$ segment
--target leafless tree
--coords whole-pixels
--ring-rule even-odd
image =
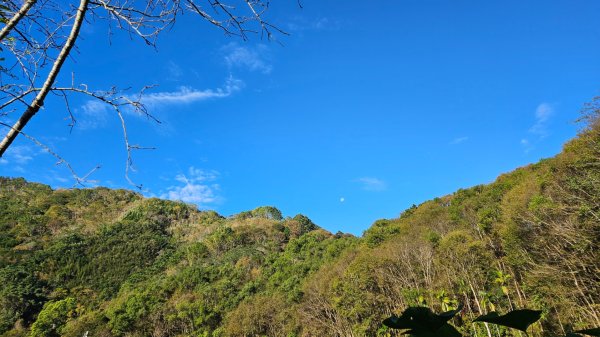
[[[22,135],[40,145],[39,141],[24,132],[24,128],[40,110],[49,97],[57,97],[63,100],[72,128],[76,123],[76,117],[70,109],[69,98],[75,95],[82,95],[98,101],[112,108],[121,123],[127,159],[125,175],[129,182],[128,173],[132,164],[131,151],[148,148],[130,143],[123,114],[125,109],[131,109],[155,121],[160,122],[151,115],[141,101],[141,96],[146,87],[137,95],[128,94],[115,87],[105,90],[93,90],[88,85],[76,82],[73,75],[69,84],[59,84],[57,78],[78,40],[82,26],[101,23],[108,26],[110,35],[117,30],[125,31],[133,39],[137,38],[154,48],[157,38],[162,32],[175,24],[179,15],[185,12],[191,12],[201,20],[219,28],[225,35],[236,36],[246,40],[251,33],[270,40],[277,34],[288,34],[263,19],[269,4],[268,0],[48,0],[4,0],[0,5],[0,19],[4,25],[0,31],[0,50],[2,54],[0,61],[0,124],[6,130],[0,145],[0,158],[18,136]],[[49,153],[58,159],[59,163],[67,163],[57,153],[44,146]],[[68,163],[67,165],[77,182],[81,183],[85,179],[77,176]]]

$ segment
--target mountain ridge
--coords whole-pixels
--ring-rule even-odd
[[[543,310],[543,320],[528,331],[533,336],[559,336],[572,329],[600,325],[600,103],[597,99],[588,109],[586,125],[576,138],[566,143],[561,154],[501,175],[492,183],[472,187],[410,207],[397,218],[377,220],[361,237],[325,231],[305,216],[283,217],[280,211],[269,205],[226,218],[213,211],[200,211],[184,203],[148,198],[127,190],[92,189],[52,190],[47,185],[0,177],[0,336],[398,336],[381,324],[384,318],[409,306],[426,305],[441,312],[463,303],[465,308],[454,323],[464,336],[512,336],[512,332],[471,324],[474,317],[492,311],[505,312],[515,308],[533,308]]]

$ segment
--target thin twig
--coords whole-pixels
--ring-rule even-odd
[[[36,0],[27,0],[23,5],[19,11],[14,14],[14,15],[0,31],[0,41],[2,41],[9,33],[29,11],[33,5],[38,1]]]
[[[29,121],[39,110],[44,103],[45,99],[61,69],[63,64],[75,42],[78,36],[85,14],[89,0],[81,0],[71,32],[61,51],[47,77],[42,89],[34,99],[30,105],[21,116],[17,122],[11,128],[0,144],[0,158],[6,150]]]
[[[48,146],[38,140],[34,137],[27,134],[22,131],[18,131],[19,134],[33,142],[38,146],[58,160],[56,165],[64,165],[70,172],[76,183],[74,187],[78,185],[84,187],[88,177],[97,170],[101,168],[99,164],[95,166],[92,170],[82,177],[78,175],[68,161],[67,161]],[[0,122],[0,125],[4,126],[8,128],[12,128],[12,126],[6,123]]]

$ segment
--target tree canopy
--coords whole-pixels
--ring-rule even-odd
[[[594,335],[599,324],[599,210],[600,110],[596,99],[584,115],[589,124],[558,155],[498,177],[493,183],[460,190],[410,208],[397,218],[379,220],[360,237],[325,232],[304,215],[286,217],[269,205],[226,218],[212,211],[200,211],[187,204],[143,197],[130,191],[101,188],[57,190],[21,179],[0,178],[0,336],[83,336],[245,336],[400,336],[406,328],[419,337],[431,332],[410,321],[410,316],[430,320],[448,336],[519,336],[518,328],[533,336]]]

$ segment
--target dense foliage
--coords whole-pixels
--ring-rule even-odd
[[[360,238],[323,231],[305,216],[285,217],[275,207],[262,207],[227,218],[210,211],[201,211],[182,203],[146,198],[130,191],[101,188],[57,190],[21,179],[0,178],[0,336],[397,336],[399,332],[382,324],[383,320],[411,306],[426,306],[438,312],[450,311],[460,304],[465,306],[451,321],[459,333],[468,336],[513,336],[514,330],[473,320],[492,311],[503,312],[525,308],[541,310],[541,320],[527,330],[533,336],[563,336],[568,332],[600,325],[600,102],[596,101],[587,109],[587,127],[556,156],[500,176],[493,184],[472,187],[410,208],[394,219],[376,221]]]

